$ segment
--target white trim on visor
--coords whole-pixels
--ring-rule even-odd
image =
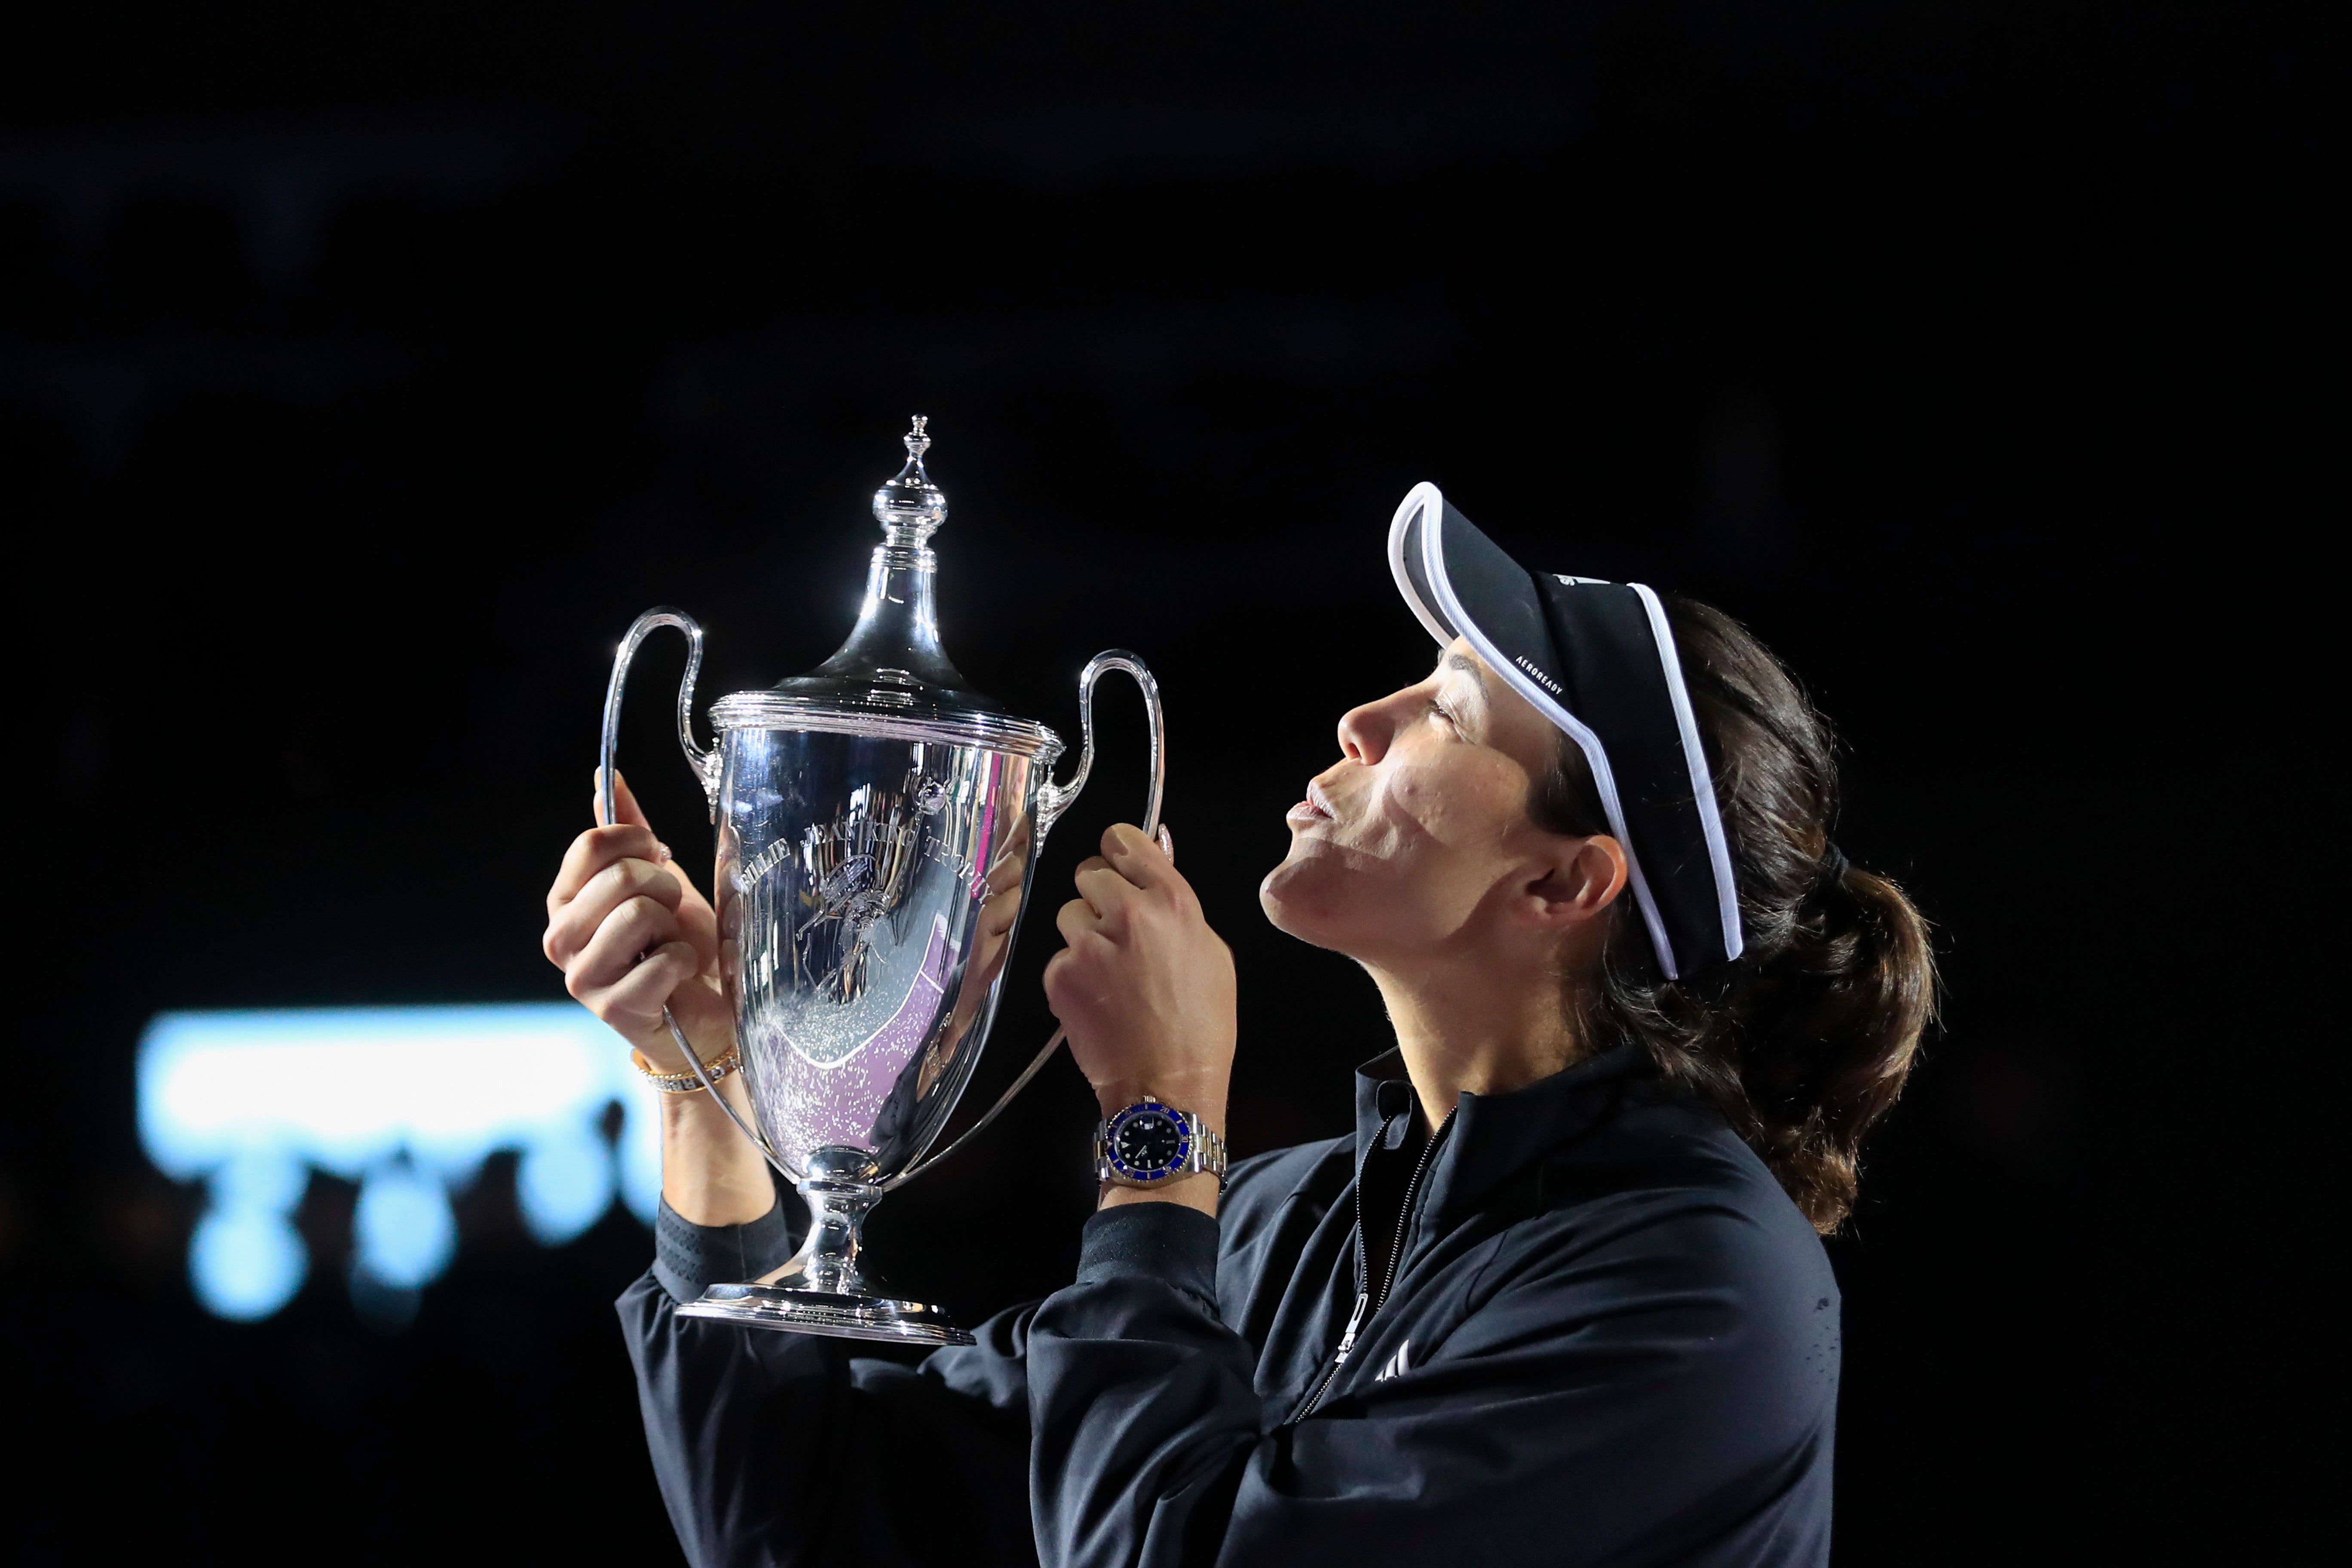
[[[1666,978],[1677,978],[1679,965],[1627,828],[1605,748],[1592,731],[1560,706],[1557,700],[1503,656],[1464,611],[1449,583],[1439,544],[1444,518],[1442,491],[1426,480],[1412,489],[1392,520],[1389,541],[1392,573],[1410,607],[1442,647],[1454,639],[1455,626],[1488,665],[1577,744],[1591,768],[1608,822],[1626,856],[1633,892]],[[1422,547],[1423,574],[1440,603],[1434,608],[1422,602],[1404,566],[1403,545],[1415,510],[1423,513]]]
[[[1744,951],[1744,934],[1726,832],[1679,658],[1678,649],[1658,595],[1647,584],[1629,584],[1643,603],[1664,671],[1715,882],[1727,959],[1737,960]]]
[[[1393,578],[1402,597],[1423,625],[1441,645],[1449,644],[1456,634],[1423,602],[1405,565],[1404,546],[1411,521],[1416,510],[1427,511],[1442,519],[1443,494],[1433,483],[1423,481],[1414,486],[1393,515],[1388,540],[1388,551]]]

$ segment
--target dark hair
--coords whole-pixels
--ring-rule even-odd
[[[1576,987],[1573,1025],[1589,1049],[1634,1045],[1648,1053],[1670,1083],[1703,1093],[1721,1108],[1820,1232],[1832,1232],[1855,1203],[1860,1139],[1900,1094],[1934,1009],[1935,976],[1926,922],[1894,882],[1845,862],[1830,843],[1838,804],[1834,735],[1790,674],[1744,626],[1707,605],[1670,597],[1664,602],[1721,811],[1738,889],[1747,948],[1740,958],[1676,980],[1665,980],[1631,895],[1615,901],[1599,984]],[[1554,769],[1532,805],[1538,822],[1557,832],[1588,835],[1610,831],[1583,752],[1562,737]]]

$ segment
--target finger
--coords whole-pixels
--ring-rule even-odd
[[[1171,857],[1132,824],[1113,824],[1102,836],[1102,855],[1138,888],[1154,889],[1172,881],[1181,881],[1174,873]]]
[[[625,773],[616,769],[614,774],[616,809],[622,826],[641,826],[651,831],[650,821],[637,802],[626,782]],[[666,863],[675,863],[675,851],[656,836],[652,858]],[[680,868],[679,875],[690,895],[698,899],[701,896],[696,891],[691,879]],[[596,814],[602,818],[601,792],[595,805]],[[601,781],[601,768],[594,771]]]
[[[623,773],[616,769],[614,773],[615,805],[621,826],[638,826],[651,830],[650,820],[637,802]],[[666,861],[674,858],[672,848],[656,839],[657,858]],[[600,786],[593,805],[594,814],[603,826],[603,805]],[[593,770],[601,786],[602,767]]]
[[[1097,859],[1081,865],[1074,879],[1078,893],[1106,921],[1118,916],[1141,891],[1117,869]]]
[[[698,973],[698,957],[688,943],[674,942],[662,946],[606,987],[575,987],[574,994],[609,1025],[635,1041],[652,1036],[667,1044],[663,1008],[681,994]]]
[[[1073,900],[1061,907],[1055,917],[1055,925],[1066,943],[1074,944],[1083,938],[1099,934],[1100,919],[1091,906],[1084,900]]]
[[[617,982],[646,953],[679,938],[678,921],[672,911],[652,900],[639,898],[623,904],[603,921],[566,969],[567,980],[601,989]]]
[[[1018,921],[1023,901],[1016,894],[994,893],[982,901],[976,925],[982,937],[1001,937]]]
[[[1017,855],[1008,848],[992,862],[985,875],[984,885],[992,897],[1020,889],[1025,876],[1027,861],[1025,849]]]
[[[593,828],[573,839],[547,896],[551,911],[572,900],[597,874],[620,858],[633,858],[652,861],[661,859],[660,847],[649,829],[638,825]]]
[[[649,819],[636,801],[622,773],[615,768],[614,784],[618,825],[651,827]],[[593,813],[599,826],[611,826],[604,821],[602,795],[602,767],[593,770],[594,784]]]
[[[978,934],[983,942],[999,943],[1011,932],[1017,923],[1019,913],[1017,906],[1007,909],[1000,913],[990,908],[984,908],[978,925]]]
[[[600,991],[618,983],[650,952],[683,938],[671,913],[650,900],[635,900],[615,910],[564,967],[568,984],[575,991]]]
[[[679,912],[687,891],[678,879],[667,868],[651,861],[627,857],[601,870],[569,901],[552,912],[542,943],[548,956],[559,964],[586,945],[607,917],[622,904],[636,897],[651,898],[675,912]]]

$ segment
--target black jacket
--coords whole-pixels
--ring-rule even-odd
[[[917,1367],[851,1353],[844,1342],[676,1318],[671,1307],[713,1280],[752,1279],[782,1262],[791,1244],[782,1219],[711,1231],[662,1213],[655,1270],[621,1298],[656,1468],[682,1543],[698,1568],[755,1563],[956,1564],[1039,1562],[1100,1568],[1387,1563],[1819,1564],[1827,1561],[1839,1350],[1837,1288],[1815,1235],[1754,1153],[1711,1111],[1660,1097],[1630,1053],[1618,1051],[1508,1095],[1463,1098],[1435,1140],[1427,1139],[1394,1055],[1360,1070],[1356,1135],[1255,1158],[1235,1167],[1217,1221],[1173,1204],[1120,1206],[1090,1218],[1072,1285],[982,1324],[978,1346],[934,1352]],[[1334,1359],[1360,1299],[1365,1309],[1344,1363]]]

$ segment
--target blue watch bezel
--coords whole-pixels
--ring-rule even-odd
[[[1189,1117],[1163,1102],[1147,1098],[1123,1108],[1104,1126],[1104,1161],[1118,1175],[1130,1181],[1157,1182],[1190,1173],[1193,1133]],[[1139,1168],[1129,1165],[1118,1153],[1119,1134],[1125,1127],[1146,1116],[1157,1116],[1174,1123],[1178,1135],[1177,1148],[1171,1162],[1159,1167]]]

